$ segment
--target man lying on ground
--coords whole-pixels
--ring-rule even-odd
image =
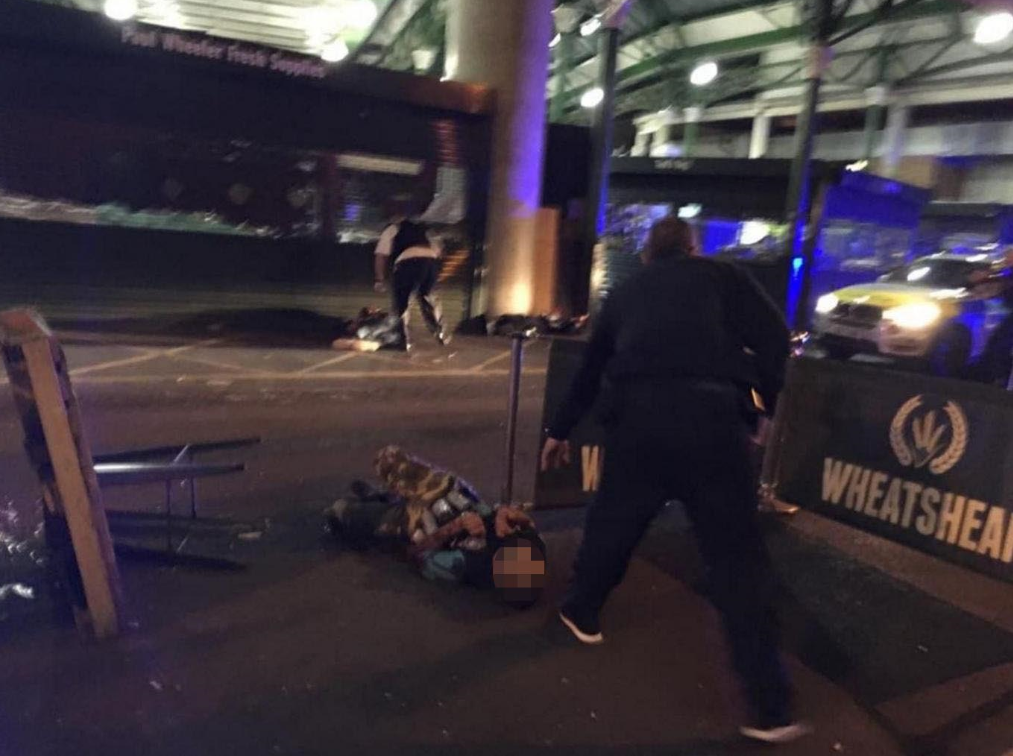
[[[522,609],[536,602],[545,584],[545,547],[531,518],[520,508],[513,506],[491,507],[483,502],[472,487],[452,474],[439,470],[396,447],[382,449],[376,458],[376,472],[383,485],[381,490],[359,481],[353,484],[351,496],[337,501],[328,512],[330,527],[335,536],[351,547],[363,549],[375,545],[389,545],[402,552],[429,579],[461,583],[484,589],[493,589],[508,604]]]

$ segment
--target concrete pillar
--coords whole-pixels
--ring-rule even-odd
[[[682,155],[682,145],[673,143],[673,128],[681,122],[677,111],[670,107],[659,112],[653,121],[655,130],[651,150],[651,157],[676,157]]]
[[[689,157],[693,156],[699,132],[699,126],[703,111],[703,108],[698,106],[686,107],[684,113],[685,120],[682,156]]]
[[[529,313],[533,308],[537,222],[536,217],[540,205],[546,121],[546,95],[551,39],[554,33],[552,16],[553,0],[451,0],[448,6],[446,76],[457,81],[489,84],[497,89],[497,111],[493,131],[492,170],[487,232],[486,312],[494,316],[507,313]]]
[[[883,122],[883,116],[889,95],[889,88],[883,85],[877,85],[866,89],[866,96],[867,108],[865,117],[863,159],[871,160],[874,156]]]
[[[750,139],[749,151],[748,158],[753,159],[761,158],[766,155],[769,147],[769,143],[771,126],[771,116],[765,113],[761,112],[754,117]]]
[[[891,178],[896,174],[904,154],[905,139],[909,115],[908,106],[901,104],[895,103],[889,106],[887,113],[887,123],[884,138],[883,161],[883,174]]]
[[[651,133],[640,127],[637,131],[634,144],[631,153],[632,157],[643,157],[649,154],[651,139]]]
[[[651,156],[665,156],[665,152],[670,141],[670,133],[671,127],[664,123],[657,126],[653,133],[650,152]]]

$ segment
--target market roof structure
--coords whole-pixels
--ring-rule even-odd
[[[797,111],[805,57],[804,29],[800,19],[800,0],[636,0],[622,33],[619,61],[617,114],[633,115],[691,106],[703,106],[702,121],[746,119],[761,109],[776,116]],[[981,19],[997,10],[987,0],[834,0],[843,23],[822,97],[822,110],[864,109],[882,86],[914,106],[1013,99],[1013,36],[981,34]],[[94,11],[134,12],[140,21],[266,44],[300,52],[437,76],[442,73],[447,0],[44,0]],[[594,84],[597,68],[596,0],[570,0],[557,3],[566,11],[556,14],[557,26],[563,33],[553,41],[553,63],[547,94],[554,121],[584,122],[580,99]],[[717,63],[718,74],[705,86],[693,85],[690,73],[703,62]]]

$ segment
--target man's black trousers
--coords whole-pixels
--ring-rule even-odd
[[[773,588],[770,561],[758,527],[756,488],[749,457],[749,442],[739,391],[732,384],[664,381],[626,384],[617,388],[607,410],[604,470],[598,497],[587,513],[583,542],[577,557],[572,582],[562,608],[572,616],[596,616],[611,590],[622,581],[633,551],[651,522],[668,500],[684,502],[708,575],[709,595],[721,618],[735,669],[760,722],[780,726],[789,719],[790,687],[779,657],[777,620],[771,604]]]
[[[434,292],[438,280],[439,270],[439,261],[434,258],[413,258],[397,263],[393,271],[392,284],[395,313],[401,320],[403,329],[406,322],[411,297],[414,292],[417,296],[422,314],[428,328],[434,335],[442,335],[442,315],[439,301]]]

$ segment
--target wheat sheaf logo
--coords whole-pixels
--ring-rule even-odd
[[[890,444],[901,465],[917,469],[928,468],[933,474],[941,475],[952,469],[964,455],[969,438],[967,417],[960,406],[949,400],[940,410],[927,407],[924,395],[918,395],[905,402],[896,413],[890,428]]]

